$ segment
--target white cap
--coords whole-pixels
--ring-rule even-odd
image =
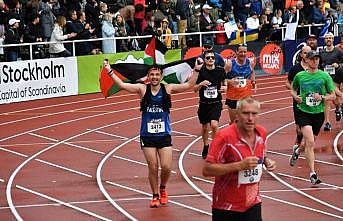
[[[221,19],[219,19],[215,22],[220,23],[225,23],[225,21]]]
[[[331,32],[327,32],[324,36],[324,38],[327,37],[334,37],[333,33]]]
[[[203,9],[212,9],[212,7],[207,4],[204,4],[202,8]]]
[[[21,21],[14,18],[13,18],[9,20],[9,25],[11,26],[15,24],[15,23],[19,23]]]

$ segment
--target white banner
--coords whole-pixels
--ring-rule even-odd
[[[67,58],[63,58],[45,59],[0,63],[0,104],[24,101],[40,99],[73,95],[78,95],[78,78],[77,61],[76,57],[69,57]]]

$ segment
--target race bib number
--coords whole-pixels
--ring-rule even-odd
[[[247,82],[245,78],[241,77],[237,77],[238,83],[236,87],[238,88],[242,88],[246,87]]]
[[[209,87],[205,88],[204,93],[204,97],[207,98],[217,98],[218,94],[217,87],[213,86],[211,87]]]
[[[311,93],[307,95],[306,98],[306,105],[311,106],[317,106],[322,102],[320,101],[315,99],[314,97],[314,93]]]
[[[324,67],[324,71],[328,72],[330,76],[331,75],[335,75],[335,68],[331,65],[327,65]]]
[[[259,182],[262,174],[262,164],[258,164],[254,169],[250,169],[239,171],[238,178],[238,183],[241,184],[248,184],[255,183]]]
[[[156,134],[157,133],[161,133],[165,132],[165,122],[161,121],[159,122],[148,122],[147,125],[148,129],[148,133]]]

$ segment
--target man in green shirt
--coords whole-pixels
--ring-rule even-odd
[[[320,55],[315,51],[309,51],[306,57],[308,66],[307,71],[302,71],[297,74],[296,75],[292,83],[292,97],[296,100],[299,111],[296,116],[296,120],[299,124],[304,138],[304,144],[305,154],[310,170],[310,180],[312,184],[318,184],[322,182],[318,177],[315,171],[314,164],[315,157],[314,155],[315,137],[318,136],[320,129],[324,122],[324,100],[335,100],[335,92],[334,94],[335,87],[332,79],[327,72],[318,69],[320,59]],[[300,149],[298,148],[293,150],[292,158],[297,159],[300,153]],[[299,88],[299,94],[296,92]]]

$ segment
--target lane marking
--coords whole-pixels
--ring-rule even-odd
[[[343,157],[342,156],[338,150],[338,141],[343,132],[343,130],[341,130],[336,136],[334,140],[333,146],[334,148],[334,150],[338,158],[342,161],[343,161]]]
[[[82,213],[84,213],[88,215],[96,218],[102,220],[107,221],[111,221],[111,219],[106,218],[102,216],[98,215],[94,213],[81,208],[73,205],[69,203],[67,203],[57,199],[46,195],[35,191],[24,187],[19,185],[16,185],[17,188],[22,190],[33,194],[57,203],[73,209],[78,211]],[[23,220],[21,219],[16,219],[19,220]]]

